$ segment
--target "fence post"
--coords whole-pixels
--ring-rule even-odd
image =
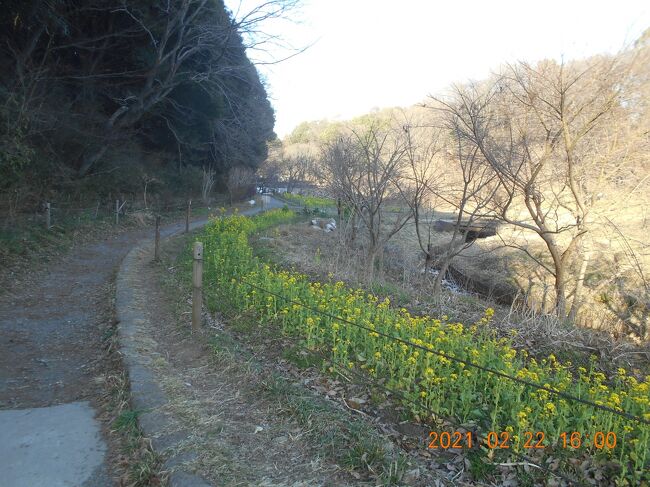
[[[185,232],[186,233],[190,232],[189,231],[190,220],[191,212],[191,205],[192,201],[190,198],[187,203],[186,217]]]
[[[155,245],[154,258],[155,262],[160,260],[160,222],[161,218],[159,214],[157,217],[156,215],[155,230]]]
[[[117,226],[119,223],[119,199],[117,199],[115,203],[115,222]]]
[[[46,228],[49,231],[51,228],[51,203],[46,201],[45,206]]]
[[[203,262],[203,244],[200,242],[195,242],[193,249],[193,286],[192,309],[192,332],[198,332],[201,322],[202,300],[202,284]]]

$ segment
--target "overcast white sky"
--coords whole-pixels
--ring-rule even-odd
[[[445,0],[305,0],[303,7],[293,15],[295,22],[279,22],[267,26],[267,30],[281,35],[294,46],[301,47],[314,43],[307,51],[279,64],[259,67],[267,85],[276,114],[276,133],[283,138],[301,121],[323,119],[345,119],[368,112],[372,109],[393,106],[407,106],[423,100],[428,94],[438,92],[451,83],[483,78],[503,62],[521,60],[533,61],[545,58],[569,59],[606,51],[613,52],[634,41],[650,24],[650,1],[634,0],[539,0],[535,2],[527,0]],[[227,0],[226,4],[234,11],[240,0]],[[243,10],[261,0],[244,0]],[[286,56],[287,51],[278,50],[271,53],[278,58]]]

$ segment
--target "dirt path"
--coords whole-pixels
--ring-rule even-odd
[[[102,377],[106,366],[103,342],[113,323],[113,280],[117,266],[134,244],[152,233],[150,229],[127,233],[96,243],[77,248],[58,262],[14,282],[0,298],[0,446],[0,486],[15,487],[27,486],[90,485],[99,487],[114,485],[113,475],[106,460],[109,447],[101,422],[96,419],[98,401],[105,392]],[[163,236],[181,230],[181,224],[165,227]]]
[[[207,329],[193,337],[185,323],[186,313],[177,314],[176,306],[188,304],[179,299],[179,289],[163,289],[161,285],[166,267],[167,255],[180,253],[184,239],[179,236],[163,243],[163,264],[154,262],[150,245],[135,245],[121,265],[117,280],[116,306],[118,318],[121,353],[131,381],[132,407],[141,428],[160,457],[171,486],[196,487],[217,486],[289,486],[296,487],[349,485],[349,479],[341,477],[340,467],[322,459],[321,445],[302,437],[306,432],[295,419],[278,415],[284,396],[271,399],[263,397],[260,379],[269,380],[268,374],[256,374],[249,356],[238,355],[220,360],[211,341],[214,329]],[[265,209],[283,206],[281,202],[266,198]],[[259,208],[242,211],[245,215],[256,213]],[[231,350],[222,349],[229,355]]]
[[[98,420],[99,402],[106,393],[103,377],[108,366],[103,348],[107,334],[112,334],[114,315],[114,279],[117,267],[134,245],[143,239],[151,237],[152,229],[144,229],[115,236],[98,243],[80,246],[57,262],[15,281],[0,296],[0,472],[0,487],[110,486],[117,484],[108,459],[112,445],[107,436],[107,425]],[[162,238],[181,231],[185,226],[180,223],[164,227],[161,231]],[[281,206],[277,201],[266,199],[265,208]],[[203,225],[206,220],[193,222],[192,227]]]
[[[92,399],[96,394],[98,385],[93,383],[101,365],[97,360],[101,344],[101,331],[106,331],[105,314],[108,287],[116,266],[135,242],[144,236],[143,232],[120,235],[114,239],[76,249],[61,261],[42,273],[29,276],[0,298],[0,408],[13,408],[41,407],[81,400]]]

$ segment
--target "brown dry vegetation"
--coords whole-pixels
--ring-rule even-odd
[[[626,210],[621,210],[615,219],[624,223],[618,226],[613,219],[611,225],[604,225],[593,233],[591,242],[592,250],[591,263],[584,280],[585,289],[584,306],[575,323],[583,327],[605,330],[617,337],[627,336],[631,330],[622,324],[624,318],[629,324],[639,327],[647,323],[647,306],[641,302],[634,312],[634,291],[646,287],[645,277],[650,271],[650,247],[644,240],[644,233],[648,231],[647,221],[644,217],[645,204]],[[547,260],[543,244],[530,232],[510,226],[502,226],[497,237],[478,241],[464,252],[455,262],[455,266],[470,277],[477,276],[479,280],[498,281],[510,283],[516,292],[518,300],[538,312],[547,313],[551,308],[551,296],[553,287],[552,276],[542,270],[536,263],[513,247],[524,247],[542,261]],[[627,296],[633,301],[624,302]],[[575,280],[569,281],[575,285]]]
[[[647,341],[650,325],[650,253],[647,241],[648,178],[648,107],[650,34],[648,30],[635,43],[618,53],[565,62],[545,60],[533,64],[523,61],[499,67],[489,78],[455,86],[417,106],[371,113],[343,123],[302,123],[285,141],[284,148],[321,153],[319,157],[310,161],[304,178],[337,200],[341,228],[348,236],[339,243],[350,248],[343,252],[366,264],[355,271],[372,285],[375,274],[390,266],[395,248],[406,257],[399,271],[405,283],[418,274],[420,254],[439,272],[431,292],[438,294],[448,269],[474,281],[474,287],[504,302],[514,302],[528,313],[555,316],[559,322],[607,331],[616,340],[625,336],[638,342]],[[464,229],[499,225],[498,237],[473,243],[465,242]],[[431,210],[446,212],[453,234],[433,235]],[[280,177],[284,174],[271,163],[266,169]]]
[[[185,439],[178,448],[186,468],[221,485],[355,485],[470,486],[502,484],[524,479],[534,484],[537,473],[527,464],[499,463],[500,454],[494,456],[495,465],[488,465],[474,451],[427,449],[429,427],[406,419],[404,407],[394,394],[390,394],[378,384],[336,367],[316,351],[304,349],[297,340],[284,336],[276,325],[259,321],[253,315],[220,308],[217,314],[203,314],[207,327],[198,334],[189,334],[189,262],[186,257],[173,258],[192,238],[180,237],[166,242],[163,251],[166,255],[161,266],[147,266],[147,283],[163,282],[162,290],[155,284],[146,290],[155,310],[153,321],[158,324],[150,332],[157,349],[152,363],[159,381],[169,399],[164,412],[173,419],[168,434],[181,434]],[[307,263],[311,244],[324,244],[331,249],[338,236],[309,229],[305,224],[274,228],[258,239],[258,251],[288,250],[292,262]],[[272,246],[287,236],[306,242],[304,246]],[[309,267],[313,273],[328,273],[322,261]],[[219,290],[209,286],[208,295],[218,300]],[[554,471],[560,463],[556,458],[551,466]],[[386,280],[386,292],[395,293]],[[452,427],[441,419],[440,428]],[[323,261],[331,255],[326,252],[321,254]],[[335,270],[344,275],[342,266]]]
[[[447,315],[452,319],[468,324],[479,320],[488,306],[496,310],[493,325],[501,336],[514,336],[514,345],[540,357],[553,353],[571,360],[577,364],[586,362],[590,354],[598,355],[603,370],[614,370],[619,365],[646,370],[650,357],[650,347],[646,344],[638,344],[623,337],[616,339],[608,332],[573,326],[549,314],[540,313],[529,308],[520,308],[497,303],[492,296],[479,294],[464,288],[462,282],[452,283],[460,287],[460,292],[444,286],[440,294],[433,294],[434,274],[423,274],[424,256],[415,242],[413,226],[407,226],[385,248],[383,273],[369,285],[365,278],[362,242],[354,248],[342,243],[343,233],[328,233],[312,228],[306,223],[281,226],[257,237],[254,241],[255,250],[263,257],[288,267],[294,267],[320,280],[342,280],[354,286],[365,286],[381,296],[390,296],[392,302],[416,313],[438,316]],[[467,256],[457,257],[453,263],[463,274],[492,287],[502,279],[509,279],[515,251],[507,249],[489,250],[489,243],[499,238],[493,237],[469,248]],[[442,245],[450,237],[447,233],[432,234],[432,243]],[[528,263],[520,257],[522,266]]]
[[[181,236],[168,240],[163,247],[163,265],[147,267],[147,298],[155,305],[153,319],[157,324],[151,336],[156,352],[152,362],[157,378],[169,400],[163,412],[172,419],[167,434],[180,434],[185,438],[177,449],[182,455],[184,466],[219,485],[235,486],[244,485],[461,485],[447,480],[463,471],[463,456],[443,453],[434,455],[450,464],[427,463],[433,457],[424,447],[427,432],[421,428],[409,431],[407,424],[398,426],[373,418],[363,411],[370,407],[371,392],[366,385],[357,386],[342,376],[325,375],[317,366],[317,358],[305,355],[289,341],[279,337],[277,331],[244,315],[204,314],[206,328],[199,335],[189,333],[188,311],[191,306],[186,255],[181,253],[192,237]],[[397,446],[408,446],[408,455]]]

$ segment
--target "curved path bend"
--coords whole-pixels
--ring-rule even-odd
[[[98,413],[97,402],[106,394],[103,377],[105,355],[102,351],[103,338],[112,331],[114,289],[113,283],[117,267],[132,247],[145,238],[151,239],[152,229],[122,234],[98,243],[81,246],[43,270],[26,276],[0,295],[0,487],[108,487],[116,484],[107,460],[108,444]],[[161,236],[166,237],[183,230],[183,223],[163,227]],[[268,198],[266,208],[282,206],[279,202]],[[195,228],[207,223],[203,220],[191,224]]]

